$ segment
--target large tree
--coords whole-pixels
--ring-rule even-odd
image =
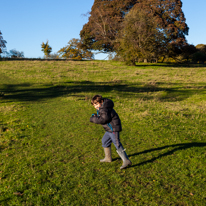
[[[181,0],[148,0],[146,5],[145,3],[141,3],[141,4],[145,5],[145,9],[150,9],[154,16],[157,20],[159,29],[162,33],[164,37],[163,43],[161,48],[163,56],[168,54],[172,57],[181,53],[182,47],[186,45],[186,40],[185,35],[188,35],[189,28],[188,28],[184,14],[182,10],[182,4]]]
[[[85,49],[96,50],[98,50],[102,52],[109,52],[114,51],[114,48],[117,36],[122,27],[122,24],[121,24],[124,19],[125,14],[132,8],[137,1],[138,0],[95,0],[90,13],[88,14],[90,15],[88,23],[83,26],[83,28],[80,33],[81,38],[83,42]]]
[[[3,53],[3,49],[6,48],[6,44],[7,42],[3,39],[1,30],[0,32],[0,54]]]
[[[152,57],[159,58],[157,57],[168,55],[166,56],[174,57],[178,55],[182,52],[182,48],[186,43],[185,35],[188,33],[188,28],[185,22],[184,14],[181,9],[182,5],[181,0],[150,0],[144,1],[142,0],[135,4],[135,5],[129,13],[127,14],[123,23],[123,27],[121,36],[119,38],[120,46],[117,51],[125,60],[134,63],[136,59],[141,57],[147,59]]]
[[[158,53],[162,50],[158,49],[164,44],[164,35],[159,28],[158,22],[156,17],[149,11],[144,9],[144,7],[138,7],[138,10],[134,7],[126,16],[123,23],[123,28],[120,34],[118,39],[119,43],[118,48],[116,51],[118,55],[122,56],[125,61],[130,64],[131,63],[135,64],[135,61],[139,60],[140,58],[149,59],[158,57]]]
[[[130,12],[131,9],[141,13],[145,12],[145,15],[150,16],[150,20],[145,21],[147,17],[143,18],[142,17],[143,21],[156,26],[157,33],[153,32],[155,36],[158,32],[159,45],[160,44],[156,51],[156,53],[164,55],[168,54],[170,50],[175,51],[175,52],[170,52],[170,56],[175,54],[176,51],[180,51],[182,45],[186,44],[185,35],[189,34],[188,33],[188,28],[182,9],[182,4],[181,0],[135,0],[137,1],[127,0],[123,1],[119,0],[96,0],[91,10],[90,15],[89,22],[85,24],[80,34],[84,44],[86,48],[90,49],[94,49],[106,52],[113,51],[118,51],[118,43],[117,38],[119,38],[120,31],[125,28],[125,24],[122,23],[125,19],[126,14]],[[143,29],[136,28],[138,32],[143,33]],[[157,39],[153,38],[156,42],[157,44]],[[148,31],[144,30],[146,31],[145,36]],[[162,38],[159,38],[161,34]]]

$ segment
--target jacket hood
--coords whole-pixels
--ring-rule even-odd
[[[104,102],[102,106],[102,108],[111,108],[111,110],[114,106],[114,104],[112,100],[104,98]]]

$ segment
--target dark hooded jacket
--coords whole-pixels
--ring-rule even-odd
[[[97,114],[95,114],[91,117],[90,118],[90,122],[96,123],[97,124],[101,124],[105,130],[105,131],[112,132],[118,132],[122,131],[121,122],[119,117],[115,110],[113,109],[114,105],[113,101],[109,99],[104,98],[103,101],[103,105],[97,110]]]

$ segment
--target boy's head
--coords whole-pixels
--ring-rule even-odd
[[[103,103],[103,99],[101,95],[97,95],[93,96],[93,97],[91,101],[91,104],[96,108],[94,109],[99,109],[99,107],[101,107]]]

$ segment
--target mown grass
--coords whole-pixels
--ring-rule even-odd
[[[205,125],[206,119],[206,66],[197,66],[157,64],[141,64],[135,67],[128,67],[119,62],[101,61],[61,62],[17,62],[0,62],[0,151],[1,155],[0,168],[0,205],[114,205],[206,205],[206,195],[205,191],[206,177],[205,167],[206,163],[206,129]],[[122,121],[123,129],[121,133],[121,140],[134,166],[124,170],[119,169],[122,163],[112,145],[113,163],[103,164],[98,161],[104,156],[101,141],[104,132],[101,126],[89,123],[89,119],[94,110],[90,103],[90,99],[95,94],[99,94],[112,99],[115,103],[115,109],[118,113]]]

